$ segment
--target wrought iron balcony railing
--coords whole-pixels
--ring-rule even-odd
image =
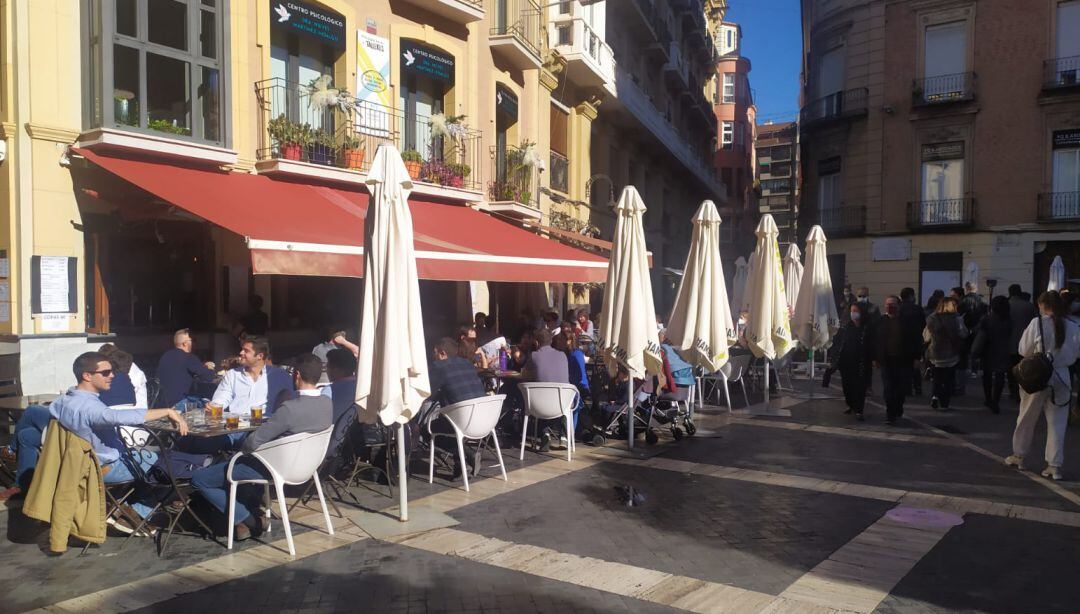
[[[842,203],[837,207],[826,207],[820,209],[819,224],[829,237],[862,235],[865,231],[866,221],[866,207],[861,205],[846,205]]]
[[[1080,192],[1073,191],[1071,192],[1062,192],[1042,193],[1038,195],[1038,203],[1037,216],[1040,221],[1053,222],[1061,222],[1080,221]]]
[[[536,55],[540,56],[543,43],[543,25],[541,8],[535,0],[490,0],[492,25],[490,29],[490,36],[513,36]]]
[[[912,90],[913,104],[917,106],[933,105],[974,100],[976,93],[976,74],[971,72],[935,76],[914,80]]]
[[[534,154],[526,147],[508,146],[504,147],[494,146],[490,148],[493,179],[488,187],[488,199],[493,202],[514,202],[536,208],[538,170],[536,161],[531,159]]]
[[[801,119],[804,125],[852,117],[866,116],[868,108],[868,88],[857,88],[839,92],[813,100],[806,104],[801,111]]]
[[[1056,58],[1044,61],[1044,90],[1053,90],[1080,86],[1080,56],[1071,56],[1073,57]]]
[[[967,196],[962,198],[937,200],[929,200],[909,202],[907,209],[907,224],[909,229],[916,230],[943,230],[967,228],[974,225],[974,197]]]

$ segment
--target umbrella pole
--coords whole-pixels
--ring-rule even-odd
[[[634,446],[635,434],[634,436],[635,402],[633,390],[633,377],[628,372],[628,380],[627,384],[628,388],[628,411],[627,415],[628,419],[628,449],[632,450]]]
[[[407,475],[405,447],[405,436],[404,425],[399,423],[397,437],[397,456],[399,471],[399,519],[402,523],[408,521]]]
[[[811,382],[810,391],[810,398],[813,398],[814,394],[815,370],[815,353],[813,347],[810,350],[810,384]]]
[[[770,361],[766,358],[764,361],[764,407],[766,410],[768,409],[770,397],[769,392],[769,379]]]

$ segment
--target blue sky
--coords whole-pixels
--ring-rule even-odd
[[[755,90],[759,123],[769,119],[776,121],[793,120],[798,110],[799,75],[801,68],[801,34],[799,0],[729,0],[727,19],[741,25],[743,33],[743,55],[751,60],[752,69],[750,76],[751,88]]]

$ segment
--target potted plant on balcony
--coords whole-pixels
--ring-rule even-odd
[[[407,149],[401,153],[402,159],[409,173],[411,179],[416,180],[420,178],[423,165],[423,159],[420,153],[414,149]]]
[[[314,164],[333,165],[337,147],[333,134],[322,130],[314,130],[312,135],[309,161]]]
[[[342,141],[341,148],[342,161],[346,169],[360,170],[363,166],[366,154],[366,146],[362,139],[354,135],[346,135]]]
[[[267,130],[277,149],[280,156],[287,160],[301,160],[303,148],[311,142],[311,131],[309,125],[290,121],[283,113],[268,123]]]
[[[461,163],[455,163],[447,165],[449,173],[448,178],[448,185],[451,187],[461,188],[464,184],[464,180],[471,174],[471,168],[469,165]]]

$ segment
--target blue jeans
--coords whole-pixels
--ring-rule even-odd
[[[208,502],[223,514],[227,514],[229,489],[229,485],[226,475],[229,463],[223,462],[196,470],[192,477],[191,483],[203,497]],[[256,509],[264,491],[262,485],[240,485],[238,489],[233,524],[237,524],[246,521],[251,514],[250,507]],[[233,476],[234,480],[263,479],[271,480],[269,473],[259,461],[246,457],[238,460],[233,468]]]
[[[191,410],[197,410],[205,407],[206,401],[196,396],[186,396],[176,403],[175,410],[182,413]]]
[[[16,484],[24,491],[28,491],[33,475],[33,471],[39,458],[42,442],[42,435],[51,418],[48,408],[40,405],[30,405],[16,423],[13,437],[8,447],[17,454]]]
[[[195,436],[191,435],[178,439],[176,446],[179,451],[195,454],[207,454],[211,455],[219,453],[238,450],[248,434],[247,432],[236,432],[210,437]]]
[[[134,451],[118,460],[108,464],[111,468],[103,477],[104,483],[109,484],[141,480],[140,476],[145,474],[157,460],[157,453],[147,450]],[[153,502],[145,500],[131,500],[131,506],[141,518],[146,518],[153,509]],[[141,471],[136,471],[132,465],[137,464]]]

